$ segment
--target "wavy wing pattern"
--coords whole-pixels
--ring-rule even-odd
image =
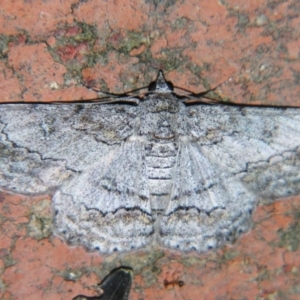
[[[96,249],[102,252],[123,251],[140,248],[155,242],[167,247],[187,251],[191,250],[204,251],[233,241],[251,227],[251,215],[257,201],[270,202],[277,198],[300,193],[300,110],[294,109],[242,107],[222,105],[208,105],[202,104],[187,106],[165,88],[161,93],[152,92],[137,106],[116,103],[102,104],[0,104],[0,186],[11,191],[28,194],[43,193],[51,189],[55,191],[53,198],[56,232],[70,242],[82,244],[91,249]]]

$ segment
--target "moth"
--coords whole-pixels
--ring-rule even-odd
[[[99,288],[104,292],[99,296],[94,296],[90,297],[82,295],[79,295],[73,298],[73,300],[86,300],[90,299],[97,300],[127,300],[131,288],[132,280],[133,273],[131,268],[125,267],[121,267],[114,270],[103,279],[103,281],[99,284]]]
[[[183,97],[176,94],[161,72],[144,97],[120,96],[93,103],[41,104],[0,104],[0,185],[3,189],[25,194],[37,194],[52,191],[55,232],[71,244],[81,244],[89,249],[107,253],[115,251],[129,251],[148,246],[159,246],[184,251],[205,251],[233,241],[251,227],[251,215],[257,203],[271,201],[277,198],[300,193],[300,109],[293,108],[237,106],[224,103],[204,103],[202,98]]]

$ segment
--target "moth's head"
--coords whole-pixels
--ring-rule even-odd
[[[153,91],[157,93],[169,93],[173,91],[173,84],[165,80],[164,76],[162,71],[160,70],[157,77],[156,81],[152,82],[149,86],[149,91]]]

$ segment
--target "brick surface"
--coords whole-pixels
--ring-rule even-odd
[[[299,2],[295,0],[283,1],[252,1],[248,3],[220,1],[131,1],[127,3],[122,1],[107,2],[94,0],[78,2],[65,0],[62,5],[60,1],[26,1],[17,5],[5,0],[0,16],[0,69],[0,86],[4,91],[0,101],[45,101],[86,99],[95,97],[82,85],[92,81],[98,84],[101,90],[116,93],[121,93],[145,86],[155,79],[158,68],[164,70],[166,77],[176,86],[188,89],[195,93],[219,86],[216,91],[223,100],[240,103],[299,106],[299,74],[300,70],[299,55],[299,36],[298,32],[300,27]]]

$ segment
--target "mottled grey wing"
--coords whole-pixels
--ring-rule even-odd
[[[41,193],[53,188],[57,189],[53,199],[53,207],[56,212],[55,221],[57,230],[71,242],[81,241],[89,248],[98,248],[105,253],[115,249],[128,250],[146,243],[149,235],[152,230],[152,226],[143,173],[144,171],[140,148],[142,144],[134,136],[138,107],[118,104],[101,105],[97,104],[69,104],[65,105],[43,104],[2,104],[0,108],[1,144],[0,165],[0,187],[22,193]],[[140,198],[145,199],[140,204]]]
[[[221,245],[225,242],[234,240],[236,236],[245,231],[249,228],[253,209],[258,198],[263,201],[269,201],[277,198],[300,193],[300,110],[296,109],[264,108],[225,106],[219,105],[200,105],[187,108],[186,114],[187,130],[190,134],[189,138],[181,138],[173,191],[170,203],[161,224],[161,235],[162,243],[168,247],[189,250],[194,249],[202,251]]]
[[[83,171],[86,165],[93,164],[95,160],[106,155],[112,149],[118,147],[118,143],[133,134],[136,117],[136,107],[117,105],[103,105],[87,104],[81,105],[69,104],[65,105],[43,104],[0,104],[0,145],[1,149],[0,164],[0,186],[7,189],[23,193],[35,193],[44,192],[50,188],[58,186],[71,175]]]
[[[149,243],[153,234],[153,223],[148,192],[143,145],[139,138],[134,136],[129,140],[122,143],[121,148],[111,152],[86,168],[84,172],[65,184],[54,196],[55,220],[58,233],[72,243],[84,244],[89,249],[103,252],[126,251],[142,247]]]

